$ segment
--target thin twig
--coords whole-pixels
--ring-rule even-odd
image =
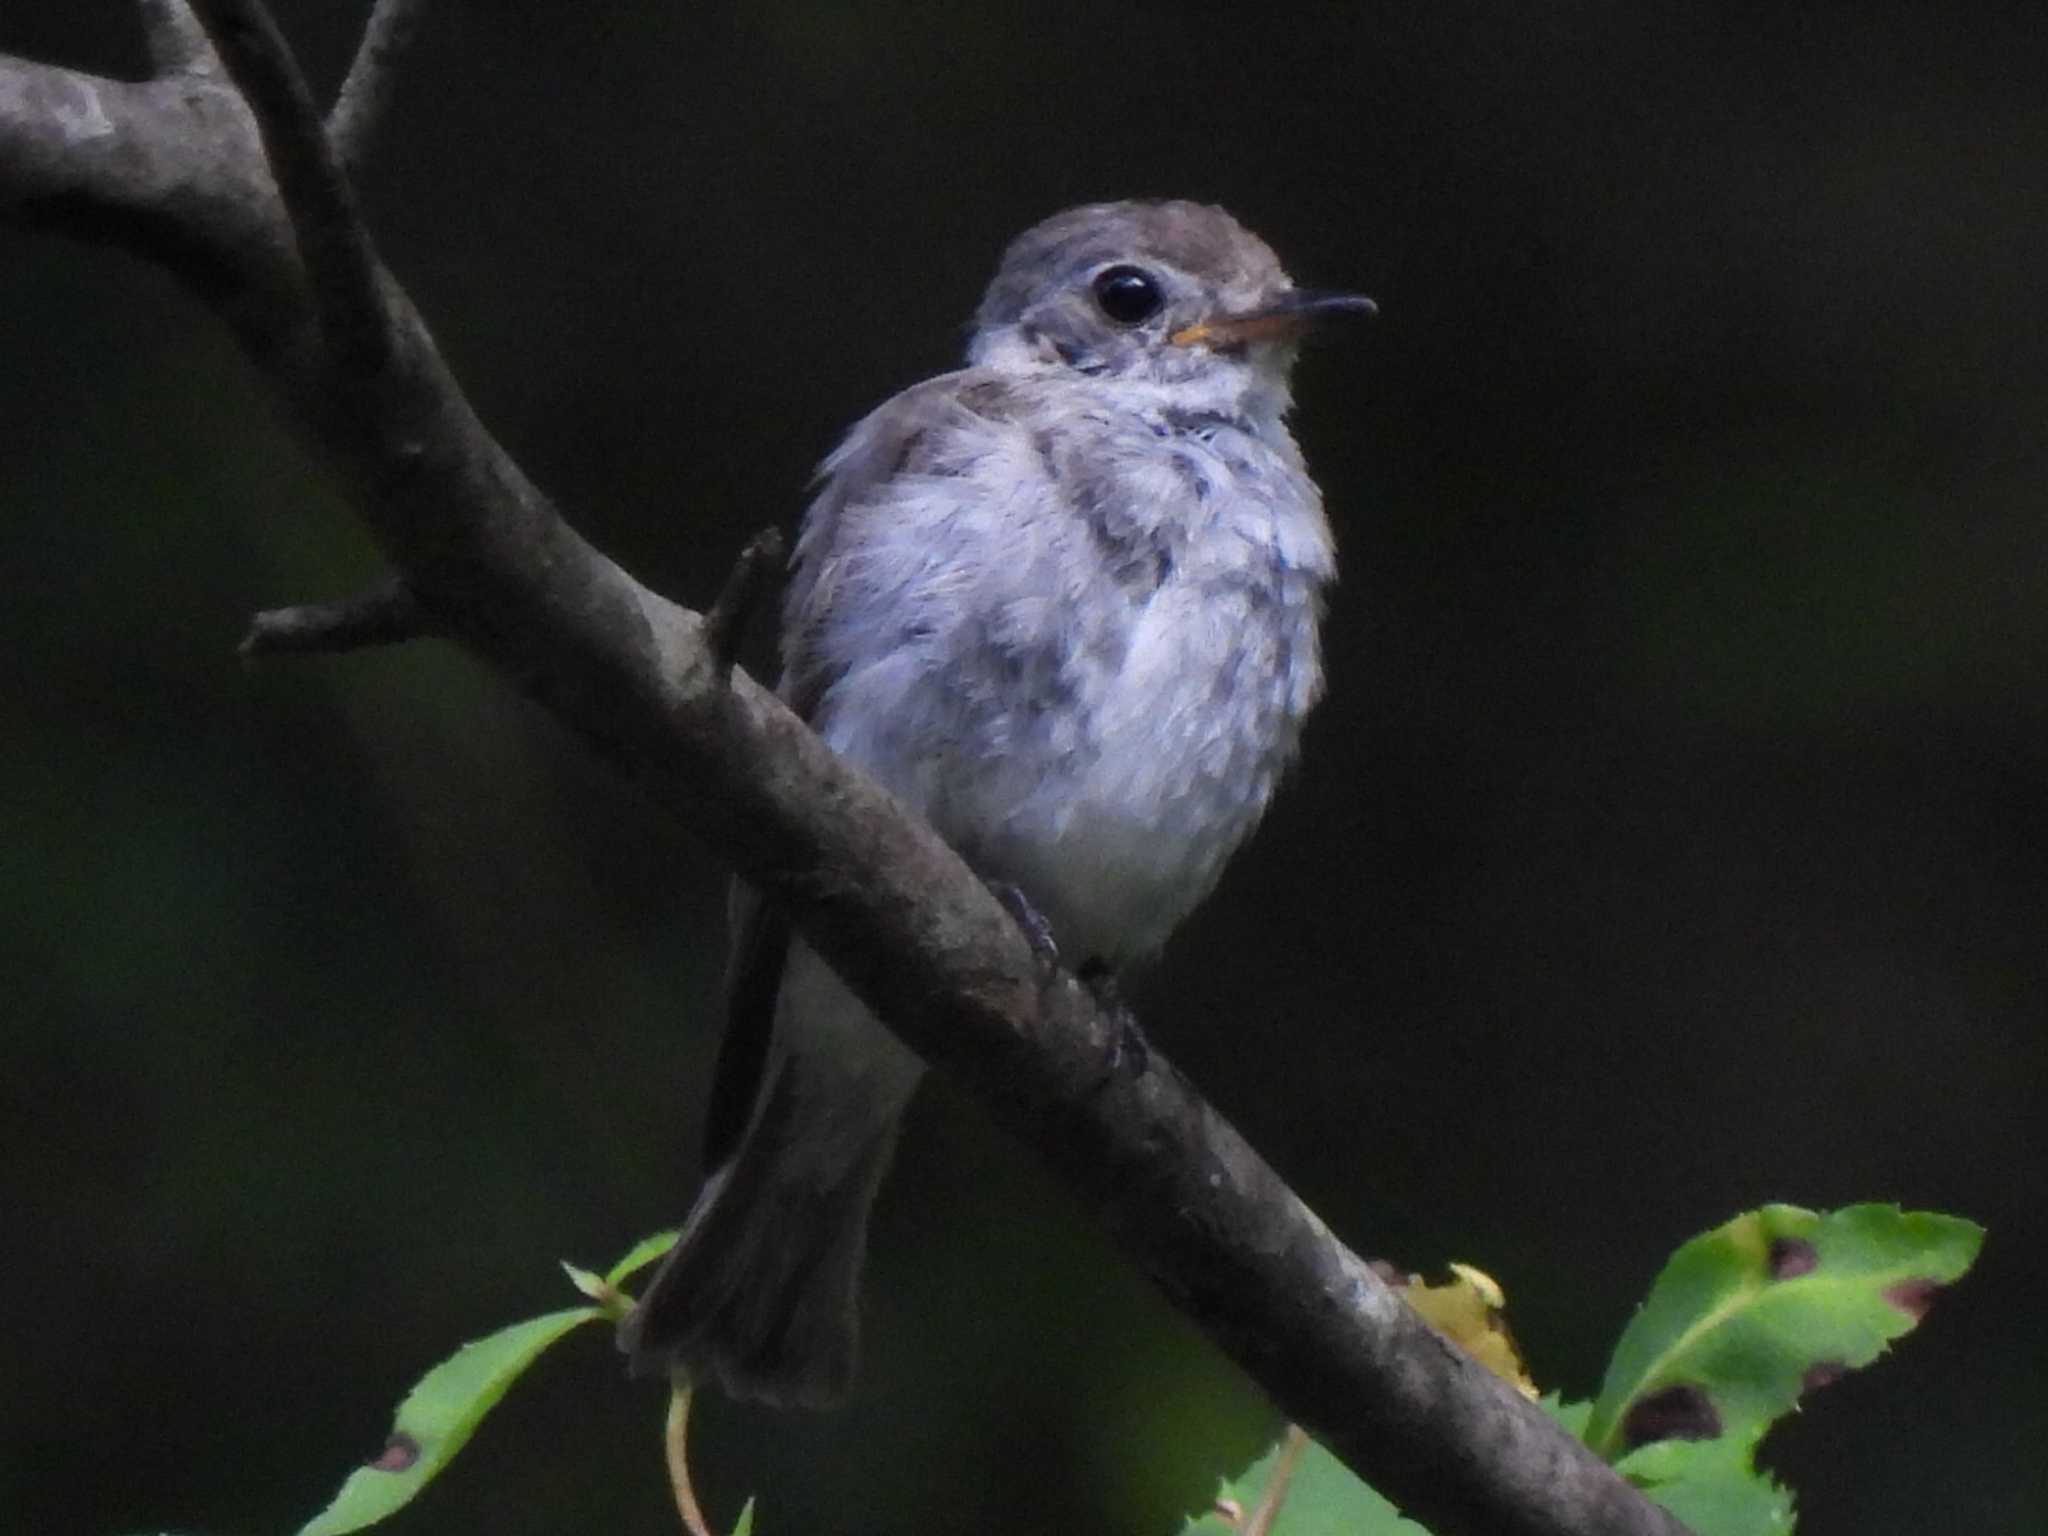
[[[205,29],[186,0],[136,0],[146,45],[154,73],[159,77],[217,74],[219,61]]]
[[[751,617],[767,589],[779,583],[786,571],[787,555],[785,540],[779,529],[771,527],[757,532],[741,551],[716,598],[705,615],[703,638],[722,677],[730,675]]]
[[[245,661],[283,654],[335,653],[406,642],[432,634],[432,627],[410,588],[395,576],[371,588],[345,598],[261,611],[255,614],[236,651]]]
[[[378,260],[351,190],[300,67],[262,0],[194,0],[226,70],[252,110],[312,288],[321,334],[331,358],[353,379],[374,375],[390,355],[392,319],[380,292]]]
[[[694,1491],[688,1468],[687,1451],[688,1422],[693,1390],[686,1381],[677,1380],[672,1387],[664,1434],[664,1447],[670,1481],[679,1516],[689,1536],[713,1536]]]
[[[1267,1536],[1284,1502],[1301,1456],[1308,1442],[1308,1433],[1298,1425],[1288,1424],[1278,1457],[1257,1505],[1241,1527],[1242,1536]]]
[[[355,56],[327,120],[328,134],[337,156],[350,171],[360,170],[368,147],[388,109],[399,58],[409,46],[424,6],[417,0],[377,0]]]

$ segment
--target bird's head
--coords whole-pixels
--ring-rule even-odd
[[[1184,201],[1132,201],[1088,205],[1064,211],[1027,231],[1011,244],[977,314],[969,360],[1002,371],[1068,369],[1087,376],[1152,385],[1190,408],[1278,415],[1288,404],[1288,377],[1298,342],[1318,321],[1336,314],[1373,314],[1375,306],[1361,295],[1297,289],[1269,247],[1219,207]]]

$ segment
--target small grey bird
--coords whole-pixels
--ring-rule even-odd
[[[1335,559],[1319,495],[1284,420],[1296,341],[1321,316],[1373,309],[1366,298],[1297,290],[1269,248],[1218,207],[1169,201],[1096,204],[1059,213],[1013,242],[978,312],[966,367],[906,390],[855,426],[826,462],[796,548],[784,613],[782,697],[830,744],[918,811],[987,879],[1021,891],[1066,956],[1116,966],[1150,955],[1205,894],[1261,816],[1322,687],[1317,628]],[[772,907],[737,888],[723,1040],[708,1115],[705,1183],[671,1252],[620,1332],[637,1371],[665,1370],[767,1403],[826,1407],[845,1395],[855,1364],[857,1292],[869,1212],[923,1064],[854,998]]]

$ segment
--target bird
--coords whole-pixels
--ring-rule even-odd
[[[993,886],[1019,894],[1058,948],[1108,975],[1154,956],[1260,821],[1324,686],[1319,630],[1336,565],[1331,528],[1287,421],[1296,344],[1320,320],[1375,310],[1362,295],[1297,289],[1268,245],[1220,207],[1181,199],[1076,206],[1036,224],[1010,243],[975,315],[965,367],[913,385],[858,422],[824,461],[794,547],[782,605],[780,697],[832,747],[920,814]],[[674,1245],[619,1331],[632,1368],[775,1406],[824,1408],[844,1400],[856,1371],[858,1298],[869,1216],[923,1063],[857,1000],[770,901],[743,885],[734,888],[722,1039],[706,1114],[705,1178]]]

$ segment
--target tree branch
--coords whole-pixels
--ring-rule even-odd
[[[1433,1331],[1334,1237],[1159,1053],[1119,1058],[1120,1028],[1070,976],[1046,981],[1017,927],[961,858],[741,672],[725,675],[701,619],[642,588],[570,529],[478,421],[405,294],[381,267],[309,95],[266,12],[251,0],[205,0],[199,5],[233,85],[132,86],[0,59],[0,217],[119,243],[165,263],[222,315],[329,465],[402,579],[448,633],[572,725],[686,819],[715,853],[778,902],[853,988],[918,1051],[971,1086],[1003,1124],[1040,1152],[1171,1296],[1299,1422],[1388,1495],[1441,1533],[1674,1533],[1680,1528],[1533,1407]]]
[[[268,161],[312,286],[321,338],[333,356],[338,383],[382,367],[391,351],[391,320],[380,295],[378,263],[366,229],[357,213],[353,192],[314,104],[309,86],[266,7],[257,0],[196,0],[195,6],[232,81],[254,113]]]
[[[185,0],[138,0],[145,41],[154,70],[159,77],[179,75],[207,75],[217,70],[218,61],[207,33]]]
[[[387,110],[399,59],[410,44],[423,7],[419,0],[377,0],[350,68],[327,120],[327,131],[337,154],[349,171],[359,171],[372,138]]]
[[[341,599],[261,611],[255,614],[236,652],[246,660],[281,654],[333,653],[405,642],[432,634],[432,627],[409,587],[400,578],[392,577],[363,592]]]
[[[0,55],[0,206],[20,222],[103,236],[113,222],[138,219],[154,197],[170,192],[184,157],[180,146],[167,139],[168,121],[152,121],[152,88]]]

